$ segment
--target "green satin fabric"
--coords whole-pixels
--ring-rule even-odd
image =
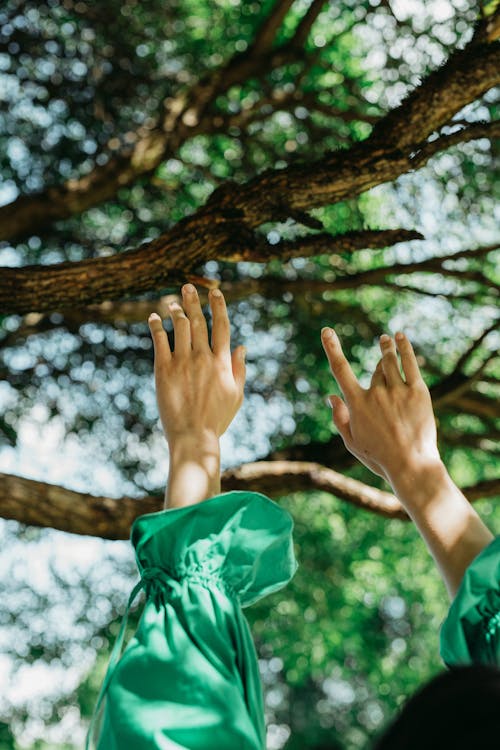
[[[472,561],[465,573],[459,589],[441,629],[440,638],[440,653],[445,664],[449,666],[480,663],[500,666],[500,537],[497,537]]]
[[[94,723],[87,739],[87,747],[108,750],[261,750],[265,747],[264,703],[256,653],[250,630],[242,609],[286,585],[297,569],[292,540],[293,520],[290,514],[268,498],[258,493],[236,491],[219,495],[196,505],[140,516],[133,524],[131,538],[141,579],[132,593],[129,605],[142,587],[146,593],[146,602],[136,633],[120,657],[121,643],[125,629],[125,619],[101,692]]]

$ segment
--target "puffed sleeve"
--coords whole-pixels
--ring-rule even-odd
[[[264,705],[256,652],[249,627],[242,610],[264,596],[285,586],[297,569],[292,540],[293,520],[289,513],[260,493],[235,491],[216,496],[199,504],[140,516],[133,524],[131,538],[143,587],[146,592],[146,603],[135,635],[130,641],[113,671],[106,688],[96,732],[95,746],[100,750],[185,750],[263,750],[265,743]]]
[[[449,666],[464,664],[485,664],[500,665],[500,537],[496,537],[471,563],[465,573],[459,589],[442,626],[440,636],[440,651],[443,661]]]

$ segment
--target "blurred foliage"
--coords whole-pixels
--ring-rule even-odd
[[[328,150],[347,147],[370,134],[372,120],[392,107],[454,48],[469,41],[479,5],[462,0],[417,3],[411,13],[403,3],[344,0],[325,4],[298,59],[229,89],[210,106],[214,116],[257,110],[247,126],[191,137],[150,175],[119,189],[116,197],[14,245],[0,244],[1,265],[47,264],[119,253],[159,234],[202,205],[215,187],[228,179],[243,182],[263,170],[318,159]],[[436,634],[446,611],[446,594],[429,556],[411,525],[376,518],[322,493],[299,493],[278,501],[294,515],[298,573],[287,588],[245,611],[255,636],[265,690],[269,748],[362,748],[414,689],[440,669]],[[88,1],[80,0],[5,0],[0,11],[0,134],[1,204],[92,172],[161,123],[165,101],[246,50],[276,0]],[[394,278],[395,286],[368,286],[337,292],[251,296],[230,306],[233,346],[243,343],[249,348],[246,403],[227,437],[227,466],[296,444],[329,440],[334,429],[323,397],[335,391],[316,331],[333,322],[356,372],[366,385],[378,357],[378,335],[403,327],[415,344],[426,380],[431,386],[446,374],[496,314],[492,292],[473,281],[422,273]],[[1,699],[0,750],[73,750],[90,715],[135,572],[128,545],[81,539],[4,522],[0,528],[3,579],[0,634],[10,688]],[[63,481],[86,492],[104,493],[101,466],[113,467],[117,494],[161,493],[166,451],[160,448],[152,372],[152,349],[147,323],[109,325],[87,322],[70,331],[54,311],[53,329],[0,348],[0,454],[6,471],[34,429],[43,444],[55,433],[54,467],[73,450],[82,458]],[[333,235],[351,229],[405,226],[423,231],[427,241],[267,264],[208,262],[198,273],[228,281],[272,275],[282,278],[332,281],[339,276],[399,262],[411,262],[495,241],[493,149],[485,140],[454,147],[419,171],[355,199],[312,211]],[[493,477],[498,450],[493,420],[444,410],[438,414],[442,453],[457,481],[466,485]],[[259,228],[272,244],[303,234],[305,229],[292,220]],[[498,109],[489,93],[457,115],[457,120],[491,119]],[[277,45],[291,38],[310,3],[295,1],[276,38]],[[494,257],[455,262],[499,281]],[[15,333],[23,319],[0,315],[0,337]],[[468,365],[471,373],[496,345],[490,335]],[[494,501],[482,501],[477,507],[493,528],[499,520]],[[357,463],[348,473],[381,488],[383,482]],[[494,397],[496,371],[491,363],[480,388]],[[137,607],[129,620],[131,634],[141,610]],[[146,298],[153,299],[170,289],[155,289]]]

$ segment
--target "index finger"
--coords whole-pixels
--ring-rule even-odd
[[[333,329],[327,328],[323,328],[321,334],[322,341],[330,366],[331,371],[339,386],[347,402],[358,393],[361,388],[344,354],[339,340]]]

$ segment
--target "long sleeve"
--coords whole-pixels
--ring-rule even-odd
[[[265,746],[264,706],[256,653],[249,627],[241,609],[286,585],[297,569],[292,542],[293,520],[289,513],[265,496],[255,493],[237,491],[219,495],[195,505],[140,516],[133,524],[131,535],[141,580],[146,592],[146,602],[135,636],[131,639],[108,680],[93,740],[98,750],[262,750]]]
[[[468,567],[456,596],[450,607],[447,617],[442,626],[440,636],[440,651],[443,661],[449,666],[464,664],[490,664],[500,666],[500,537],[497,537],[476,557]]]

